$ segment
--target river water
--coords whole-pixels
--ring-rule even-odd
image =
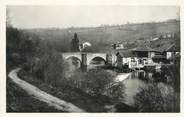
[[[124,103],[125,103],[131,106],[132,105],[134,104],[134,97],[139,91],[140,93],[140,88],[144,88],[147,87],[150,82],[155,82],[159,83],[162,82],[162,86],[167,87],[169,86],[164,83],[166,78],[163,76],[165,75],[160,72],[146,72],[142,70],[136,70],[138,71],[134,71],[131,73],[123,73],[119,74],[116,78],[119,79],[120,82],[124,82],[123,83],[125,87],[125,94],[126,94]],[[76,69],[80,68],[80,61],[76,60],[68,60],[69,64],[68,65],[69,70],[68,68],[66,75],[67,73],[69,76],[72,75],[73,71]],[[92,65],[88,66],[88,69],[91,69],[96,67],[96,64],[90,64]],[[97,66],[101,65],[102,64],[98,64]]]
[[[136,94],[137,93],[139,92],[141,87],[143,88],[147,85],[143,80],[139,79],[140,78],[134,75],[136,73],[132,73],[128,78],[123,81],[123,82],[125,86],[125,95],[126,93],[125,99],[125,103],[129,105],[132,105],[134,103],[134,99],[133,98]]]
[[[169,88],[171,87],[163,82],[165,80],[155,81],[155,77],[157,73],[149,72],[151,73],[146,73],[145,71],[141,70],[139,71],[135,71],[130,74],[132,75],[129,75],[126,79],[122,81],[125,86],[125,92],[126,96],[125,97],[125,102],[123,102],[129,105],[133,105],[134,103],[134,96],[139,92],[140,92],[141,89],[139,88],[146,88],[150,82],[151,83],[156,82],[160,84],[165,88]],[[165,79],[165,78],[161,76],[157,76],[163,79]]]

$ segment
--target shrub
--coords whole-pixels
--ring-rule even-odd
[[[96,96],[97,98],[103,95],[107,96],[114,100],[114,102],[122,101],[124,98],[124,85],[121,83],[116,83],[115,80],[115,74],[112,73],[102,69],[91,69],[85,73],[80,71],[77,71],[70,79],[72,87],[76,87],[91,95]]]
[[[125,87],[123,83],[121,82],[114,84],[112,87],[108,88],[106,92],[107,92],[107,96],[108,96],[113,99],[114,102],[116,103],[123,102],[124,101],[125,93],[124,94],[125,90]]]
[[[53,87],[57,87],[61,85],[66,82],[62,82],[65,80],[64,71],[67,65],[64,62],[61,56],[53,51],[52,51],[45,54],[39,58],[33,58],[23,66],[23,69],[28,72],[32,73],[34,77],[40,80],[42,80],[42,82],[46,83],[53,86]]]
[[[113,82],[113,76],[104,70],[96,69],[92,69],[88,71],[86,75],[86,79],[88,86],[92,91],[95,95],[103,94],[108,86],[109,85]]]
[[[172,89],[164,88],[164,86],[159,84],[160,85],[154,84],[149,84],[147,88],[143,89],[143,87],[140,92],[136,94],[135,98],[134,96],[135,102],[135,107],[141,112],[171,112],[173,111],[174,97]]]

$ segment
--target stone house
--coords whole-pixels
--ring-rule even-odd
[[[120,67],[124,65],[128,65],[129,68],[140,67],[145,67],[143,66],[147,64],[151,64],[153,63],[152,59],[155,55],[159,53],[160,52],[147,46],[141,46],[139,47],[127,50],[118,50],[117,55],[116,53],[117,59],[117,66]]]

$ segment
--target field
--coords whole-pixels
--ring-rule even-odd
[[[55,45],[56,49],[60,51],[70,51],[70,43],[74,33],[76,32],[78,35],[80,42],[80,43],[88,41],[92,44],[92,49],[91,47],[90,51],[95,52],[104,52],[111,51],[111,44],[115,43],[120,42],[124,43],[126,47],[136,47],[138,43],[137,40],[141,39],[142,37],[143,42],[145,41],[149,41],[152,37],[156,37],[169,33],[179,33],[180,27],[180,22],[175,20],[167,20],[169,21],[161,22],[157,22],[145,23],[135,24],[115,25],[111,26],[107,25],[98,27],[75,28],[57,29],[59,28],[39,29],[26,29],[22,30],[30,34],[38,35],[42,40],[46,40]]]

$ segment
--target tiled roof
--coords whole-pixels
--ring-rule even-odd
[[[167,47],[166,51],[171,51],[169,52],[175,51],[173,52],[178,51],[180,50],[179,47],[175,47],[177,46],[173,44],[168,48]]]
[[[171,51],[169,52],[176,51],[180,51],[180,48],[174,44],[164,44],[157,49],[160,49],[158,50],[162,52],[167,51]]]
[[[145,46],[140,46],[131,50],[134,51],[145,51],[154,52],[158,52],[158,50],[150,48],[151,47]]]

